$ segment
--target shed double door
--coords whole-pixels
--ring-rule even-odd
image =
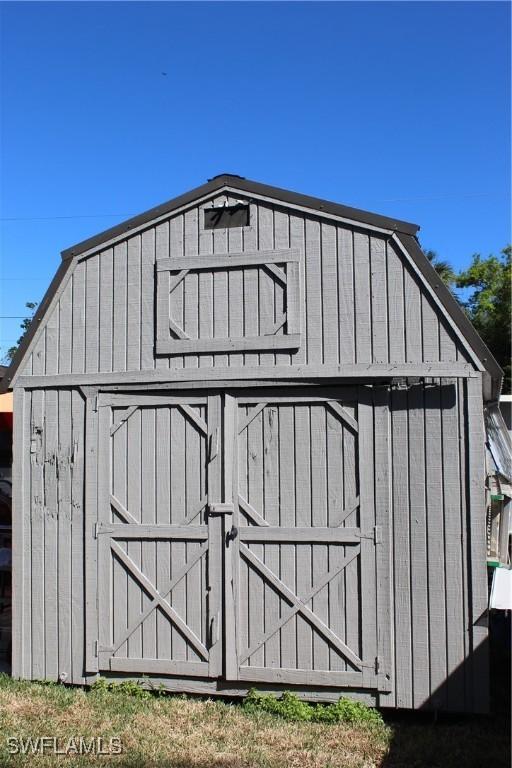
[[[309,391],[290,395],[275,390],[172,397],[166,394],[100,394],[98,400],[98,479],[97,518],[94,534],[97,545],[97,664],[98,670],[304,685],[389,689],[389,506],[386,396],[363,387],[356,390]]]

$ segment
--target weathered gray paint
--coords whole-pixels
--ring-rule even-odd
[[[467,429],[456,383],[453,379],[391,392],[389,431],[391,519],[387,534],[392,540],[384,557],[390,557],[393,608],[365,616],[366,638],[372,623],[395,637],[389,652],[391,691],[380,693],[383,706],[472,709],[471,653],[474,629],[464,606],[472,600],[472,585],[467,581],[469,536],[464,495]],[[84,525],[83,492],[78,480],[85,449],[83,424],[85,404],[79,391],[65,389],[59,394],[58,405],[47,398],[51,391],[18,394],[29,413],[35,450],[24,489],[28,489],[27,516],[19,533],[25,540],[23,563],[15,572],[31,579],[18,605],[17,631],[25,639],[15,652],[15,675],[55,679],[62,673],[75,682],[84,681],[83,638],[85,627],[85,594],[81,563]],[[355,493],[353,432],[321,403],[317,388],[313,395],[290,393],[280,399],[274,393],[239,395],[238,411],[256,408],[256,402],[269,402],[247,426],[247,440],[238,446],[245,464],[250,449],[252,486],[247,501],[270,521],[275,514],[281,526],[293,527],[302,513],[318,527],[291,537],[304,539],[304,543],[281,541],[279,562],[272,564],[272,539],[279,539],[279,527],[267,543],[249,544],[287,584],[294,586],[295,572],[302,580],[308,572],[323,574],[324,549],[335,547],[336,534],[324,545],[323,516],[332,514]],[[147,496],[146,520],[169,519],[171,501],[168,475],[161,475],[157,489],[151,468],[159,461],[170,466],[169,452],[179,450],[178,442],[168,442],[169,421],[155,416],[157,407],[169,413],[176,398],[160,395],[147,401],[156,404],[136,411],[116,431],[112,439],[122,438],[132,420],[132,449],[141,456],[138,475],[133,461],[120,466],[123,474],[130,465],[131,491],[137,499]],[[355,560],[345,568],[343,581],[326,586],[321,600],[312,606],[322,619],[326,609],[334,631],[352,647],[360,650],[358,602],[346,595],[361,595],[359,578],[373,580],[371,568],[359,572]],[[298,616],[280,630],[280,642],[264,650],[271,673],[263,677],[264,664],[256,674],[257,680],[300,684],[299,676],[288,671],[307,664],[314,632]],[[249,599],[241,603],[241,611],[253,611],[255,624],[275,620],[274,594],[252,573],[253,586],[243,588]],[[326,681],[364,691],[365,685],[340,677],[348,664],[320,636],[314,644],[317,664],[333,673]],[[72,443],[62,442],[56,454],[49,440],[36,441],[47,408],[65,431],[70,398],[75,408],[71,418]],[[443,479],[438,494],[429,495],[424,488],[439,481],[439,464],[425,462],[425,428],[431,418],[440,419],[428,452],[443,457]],[[142,538],[153,533],[138,530],[132,555],[136,564],[142,555],[148,575],[153,575],[156,542]],[[369,462],[360,491],[372,504],[387,496],[373,493],[373,483],[383,482]],[[144,397],[99,395],[98,413],[110,412],[109,400],[125,413],[128,402],[142,402]],[[162,672],[158,665],[135,663],[128,669],[117,662],[112,669],[136,673]],[[151,648],[157,630],[150,616],[139,632],[145,634],[144,647]],[[377,409],[367,406],[353,390],[349,401],[359,404],[359,430],[365,406],[373,423]],[[296,551],[314,548],[314,560],[296,565]],[[173,494],[184,496],[187,475],[180,470]],[[41,471],[53,489],[41,505]],[[131,604],[124,575],[120,603],[127,612]],[[357,524],[357,507],[342,522],[352,532]],[[304,429],[317,435],[317,443],[308,444],[297,430]],[[177,538],[172,548],[200,547],[202,539],[180,544]],[[197,431],[184,417],[178,420],[193,435]],[[444,401],[442,410],[431,409],[432,399]],[[240,535],[231,546],[238,548],[246,536],[240,527]],[[47,505],[51,498],[58,498],[57,514]],[[88,627],[87,638],[96,633],[94,618]],[[339,395],[344,391],[333,387],[325,396]],[[304,683],[315,685],[314,677],[303,675]],[[73,556],[63,542],[72,539]],[[237,475],[239,483],[248,483],[248,476]],[[94,518],[88,520],[85,530],[91,532]],[[366,588],[363,599],[374,601]],[[192,601],[189,611],[202,610]],[[56,520],[62,538],[55,538]],[[236,566],[243,571],[247,564],[242,560]],[[184,652],[175,648],[175,661]],[[53,642],[58,627],[60,643]],[[244,671],[235,679],[248,679]],[[165,649],[165,629],[160,641]],[[242,507],[239,517],[248,519]],[[160,567],[168,568],[160,555]],[[370,445],[367,461],[374,455]],[[346,438],[336,440],[341,430]],[[308,584],[299,584],[305,594]],[[71,494],[67,476],[71,472]],[[247,575],[237,576],[245,584]],[[197,634],[204,637],[205,626]],[[103,588],[108,580],[100,577]]]
[[[393,236],[264,201],[250,201],[251,227],[203,230],[201,206],[234,201],[224,194],[206,201],[76,261],[33,341],[15,388],[15,590],[13,670],[16,676],[83,682],[98,673],[124,676],[149,674],[172,690],[241,693],[254,683],[265,689],[294,686],[309,698],[330,700],[343,691],[381,706],[479,711],[487,706],[482,368],[466,339],[459,334]],[[158,328],[172,319],[166,346],[155,353]],[[391,384],[392,376],[421,377],[403,389]],[[167,291],[157,290],[157,273],[166,275]]]
[[[441,310],[428,295],[395,241],[382,235],[352,229],[268,204],[251,203],[251,227],[215,231],[202,229],[200,206],[79,261],[71,272],[50,318],[39,332],[33,352],[22,369],[22,375],[115,372],[248,365],[326,365],[435,362],[466,362],[469,356]],[[300,251],[302,303],[301,344],[299,350],[244,353],[244,343],[240,341],[240,353],[176,356],[154,355],[155,262],[216,254],[240,254],[272,249]],[[266,269],[255,268],[190,272],[171,294],[171,315],[192,338],[217,337],[252,337],[269,333],[282,310],[284,288]],[[228,199],[224,195],[213,202],[218,205]],[[281,328],[275,338],[284,335]]]

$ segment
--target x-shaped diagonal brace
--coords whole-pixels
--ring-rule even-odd
[[[296,614],[300,614],[357,669],[362,669],[363,662],[326,624],[307,607],[307,603],[360,553],[360,547],[356,546],[343,560],[340,564],[324,575],[304,597],[300,598],[294,593],[247,547],[240,543],[240,553],[291,605],[289,609],[285,611],[277,623],[266,632],[261,634],[247,651],[240,658],[240,663],[244,662],[265,642]]]
[[[112,550],[116,556],[125,566],[140,585],[144,589],[150,594],[153,600],[125,632],[123,636],[116,644],[112,651],[118,650],[121,646],[154,608],[159,607],[187,640],[205,660],[208,660],[208,651],[198,638],[165,599],[176,585],[202,556],[206,551],[208,545],[206,541],[202,546],[173,578],[166,587],[162,595],[119,545],[116,541],[110,540]]]

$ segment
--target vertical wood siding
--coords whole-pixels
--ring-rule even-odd
[[[358,504],[358,464],[356,435],[335,414],[321,403],[268,403],[239,435],[237,465],[238,492],[242,498],[239,524],[249,526],[252,518],[243,510],[245,501],[272,527],[303,528],[304,543],[251,543],[247,546],[293,593],[302,596],[310,592],[326,573],[351,556],[351,547],[328,543],[312,544],[308,539],[308,529],[318,527],[338,527],[344,509],[354,510],[342,523],[342,527],[360,526]],[[245,561],[240,560],[241,595],[240,648],[243,655],[255,648],[244,663],[248,666],[308,670],[353,671],[352,667],[340,653],[300,615],[295,616],[265,642],[261,642],[261,635],[277,625],[280,617],[290,607],[282,595]],[[358,559],[355,555],[350,563],[316,593],[311,602],[311,610],[358,655],[362,655],[360,605],[359,601],[361,573]],[[240,405],[238,423],[245,423],[254,405]],[[343,403],[347,412],[356,417],[354,404]]]
[[[394,691],[384,701],[384,705],[406,708],[460,709],[464,701],[467,709],[471,709],[471,671],[469,660],[471,637],[467,606],[472,600],[471,584],[467,581],[468,538],[466,497],[467,457],[467,439],[464,392],[459,393],[456,379],[439,379],[428,385],[418,385],[406,391],[393,391],[391,406],[391,435],[393,535],[394,661]]]
[[[67,682],[84,683],[84,526],[83,503],[84,467],[84,401],[78,391],[68,390],[25,392],[23,408],[16,412],[23,420],[23,433],[16,441],[15,464],[23,474],[22,500],[16,501],[14,512],[14,528],[20,527],[22,551],[16,553],[19,579],[16,592],[15,635],[22,639],[14,649],[13,674],[21,677],[56,680],[60,677]]]
[[[478,392],[468,404],[465,383],[450,378],[391,392],[389,446],[392,520],[390,525],[392,657],[391,692],[380,697],[382,706],[455,710],[485,708],[485,628],[476,624],[485,605],[480,559],[471,567],[471,557],[480,558],[485,536],[474,517],[478,513],[476,497],[467,490],[468,466],[478,464]],[[84,681],[84,445],[84,401],[77,389],[18,391],[14,476],[23,478],[23,486],[15,501],[16,578],[17,594],[14,617],[14,675],[28,678],[57,680],[60,674],[76,684]],[[239,445],[240,492],[271,524],[321,526],[329,522],[332,511],[355,496],[358,492],[353,433],[330,414],[310,404],[283,404],[266,408],[250,425]],[[173,521],[187,498],[195,499],[204,492],[204,472],[190,481],[183,465],[179,444],[190,445],[190,460],[204,466],[204,454],[191,425],[169,409],[147,408],[137,413],[113,435],[113,489],[134,515],[147,523]],[[246,665],[345,671],[347,663],[298,616],[252,655]],[[352,648],[359,649],[362,641],[353,595],[361,595],[361,574],[355,564],[315,599],[315,609]],[[320,544],[312,557],[309,544],[251,544],[250,549],[301,594],[322,568],[321,559],[332,555]],[[282,601],[244,566],[240,572],[241,591],[249,597],[240,605],[246,637],[278,616]],[[138,656],[142,647],[179,659],[194,660],[178,633],[169,635],[156,613],[119,653]],[[168,543],[133,542],[129,554],[160,584],[168,578],[169,562],[191,557],[191,544],[174,543],[170,553]],[[146,604],[139,591],[131,599],[126,574],[114,566],[113,581],[127,613],[114,612],[124,624]],[[200,565],[188,575],[183,590],[201,590],[205,577]],[[168,473],[158,473],[157,467],[176,465],[181,480],[171,492]],[[205,616],[197,614],[194,632],[205,638]],[[357,525],[357,512],[343,524]],[[471,651],[481,644],[478,658],[471,660]],[[127,469],[137,464],[138,474]]]
[[[122,523],[124,517],[115,511],[117,503],[139,524],[182,525],[187,515],[191,515],[191,526],[200,524],[204,518],[204,511],[192,518],[193,510],[198,508],[206,492],[206,439],[180,409],[168,406],[150,407],[138,407],[119,427],[111,437],[109,454],[101,471],[105,473],[106,494],[102,506],[108,508],[110,494],[116,499],[107,522]],[[163,612],[155,610],[137,624],[141,612],[151,604],[150,598],[120,561],[110,555],[108,565],[109,571],[99,575],[112,583],[112,610],[108,612],[109,627],[105,634],[115,643],[133,623],[137,626],[130,636],[115,652],[116,658],[136,658],[171,659],[175,661],[197,661],[202,660]],[[165,596],[165,586],[199,553],[201,541],[136,540],[116,542],[144,576]],[[206,620],[204,605],[206,599],[205,566],[203,557],[197,561],[172,591],[172,606],[201,641],[206,644]],[[113,409],[112,424],[123,418],[124,409]],[[201,419],[206,420],[206,407],[192,409]]]
[[[250,227],[204,231],[202,208],[198,207],[179,214],[78,263],[24,367],[23,374],[119,372],[163,368],[313,364],[404,363],[466,361],[467,356],[443,315],[435,306],[393,243],[380,236],[268,204],[250,202]],[[273,249],[299,248],[302,265],[302,343],[297,351],[196,354],[169,357],[154,354],[155,332],[155,259],[246,252]],[[284,289],[263,269],[253,269],[190,272],[171,295],[172,315],[192,337],[253,336],[267,332],[283,308]],[[213,200],[217,204],[235,202],[224,195]]]

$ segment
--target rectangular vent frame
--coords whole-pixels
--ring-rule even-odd
[[[155,351],[157,355],[179,355],[222,352],[229,353],[281,350],[297,350],[301,344],[301,282],[300,253],[298,249],[276,250],[160,259],[156,261],[156,286],[157,294]],[[274,280],[282,285],[285,292],[284,311],[264,333],[257,336],[198,338],[191,338],[177,320],[170,315],[170,296],[190,272],[210,271],[252,268],[263,268]],[[281,329],[286,329],[278,336]]]

